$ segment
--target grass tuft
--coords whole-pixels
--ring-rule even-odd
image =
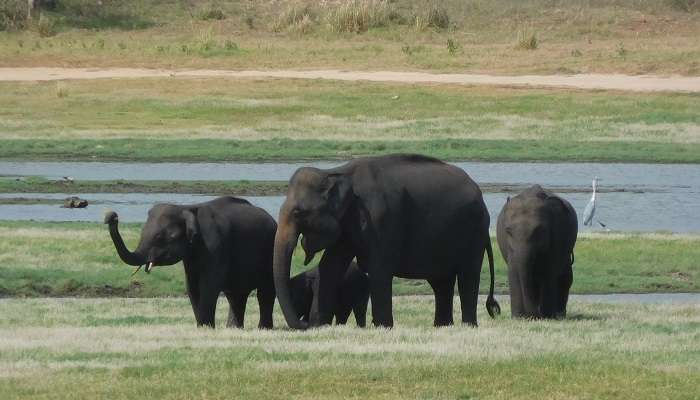
[[[385,0],[352,0],[341,4],[329,11],[327,18],[330,29],[335,32],[342,32],[359,33],[366,32],[368,29],[386,26],[392,21],[394,13],[393,8],[389,2]]]
[[[311,30],[311,27],[315,24],[318,17],[317,10],[310,5],[306,4],[303,5],[296,3],[291,5],[279,15],[273,24],[272,29],[275,32],[293,31],[299,33],[305,33]]]
[[[528,32],[522,29],[517,32],[517,41],[516,48],[522,50],[536,50],[539,46],[539,41],[536,32]]]

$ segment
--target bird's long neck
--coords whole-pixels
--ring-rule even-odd
[[[596,199],[597,183],[594,179],[592,187],[593,186],[592,200],[594,200]]]

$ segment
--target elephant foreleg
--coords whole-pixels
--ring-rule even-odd
[[[508,267],[508,277],[509,287],[511,306],[511,314],[512,318],[522,318],[527,317],[525,310],[524,302],[521,284],[518,271],[517,271],[512,267]]]
[[[184,263],[185,268],[186,282],[186,289],[196,321],[198,326],[202,324],[200,322],[199,311],[199,299],[200,295],[199,288],[199,278],[198,274],[193,267],[190,262],[186,261]]]
[[[453,325],[453,306],[454,290],[456,275],[454,275],[446,279],[438,280],[428,280],[434,292],[435,300],[435,306],[434,327]]]
[[[355,304],[353,308],[353,312],[356,322],[357,326],[363,328],[366,326],[366,314],[369,297],[364,295],[363,298]]]

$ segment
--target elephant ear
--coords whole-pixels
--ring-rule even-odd
[[[331,210],[336,216],[342,216],[352,200],[352,184],[350,179],[347,175],[341,174],[329,174],[326,180],[326,189],[324,195]]]
[[[185,221],[186,230],[186,234],[189,242],[193,243],[197,237],[199,237],[200,233],[199,224],[197,220],[197,216],[195,215],[196,209],[195,211],[186,209],[181,212]]]
[[[225,243],[221,240],[225,235],[225,228],[221,225],[227,223],[216,217],[218,216],[208,207],[203,207],[196,210],[195,212],[197,227],[197,235],[206,249],[211,254],[221,254],[221,249],[225,246],[230,246],[234,243]]]

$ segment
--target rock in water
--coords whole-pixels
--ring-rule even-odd
[[[88,201],[75,196],[71,196],[73,197],[66,198],[62,207],[65,208],[86,208],[88,205]]]

